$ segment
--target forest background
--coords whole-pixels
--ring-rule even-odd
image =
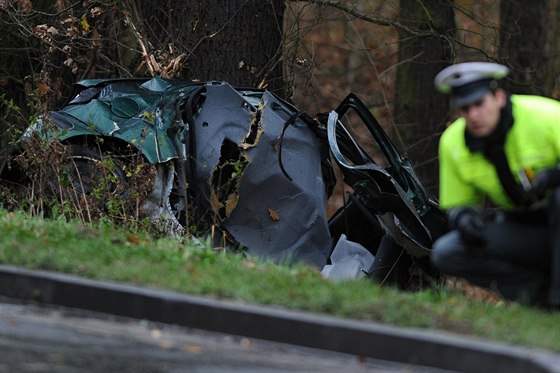
[[[512,93],[537,94],[560,100],[560,0],[509,1],[419,0],[384,1],[284,0],[248,0],[150,1],[144,0],[100,1],[0,0],[0,148],[3,152],[37,114],[62,107],[70,97],[73,83],[81,79],[117,77],[145,77],[158,76],[188,80],[225,80],[235,85],[267,88],[312,115],[334,109],[349,92],[355,92],[382,124],[401,152],[409,157],[421,179],[436,194],[438,186],[437,142],[446,125],[457,116],[447,98],[434,90],[433,78],[444,66],[461,61],[494,61],[507,65],[511,72],[503,84]]]

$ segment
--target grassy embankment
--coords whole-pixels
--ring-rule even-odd
[[[319,272],[303,266],[280,266],[171,239],[155,239],[144,233],[116,230],[104,224],[92,225],[34,218],[22,213],[9,213],[0,209],[0,264],[70,273],[88,278],[113,281],[172,290],[177,292],[288,308],[335,315],[341,317],[368,320],[392,325],[449,331],[512,344],[544,348],[560,352],[560,312],[553,313],[504,302],[488,302],[472,300],[455,290],[435,289],[412,293],[403,292],[362,280],[335,282],[322,279]]]

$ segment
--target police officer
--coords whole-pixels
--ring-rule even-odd
[[[439,145],[440,179],[440,206],[447,211],[451,230],[434,243],[431,258],[433,265],[442,272],[466,279],[480,286],[491,288],[507,298],[527,304],[558,308],[560,304],[560,103],[550,98],[522,95],[509,95],[497,83],[508,74],[508,69],[502,65],[486,62],[468,62],[449,66],[434,77],[437,91],[450,94],[452,103],[460,111],[460,117],[443,132]]]

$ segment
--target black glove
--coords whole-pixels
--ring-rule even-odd
[[[544,169],[539,172],[536,176],[532,183],[530,188],[529,193],[537,199],[542,199],[545,195],[548,190],[560,186],[560,165],[556,165],[555,167]]]
[[[484,223],[479,209],[472,207],[458,207],[450,210],[449,215],[449,221],[451,229],[456,229],[465,243],[475,246],[484,246],[486,242],[482,230]]]

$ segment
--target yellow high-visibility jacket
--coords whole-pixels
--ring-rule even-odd
[[[503,189],[493,164],[488,161],[481,152],[471,152],[466,145],[465,136],[466,121],[460,117],[446,129],[440,139],[439,146],[440,178],[440,206],[444,209],[461,206],[480,205],[486,196],[497,206],[509,210],[515,210],[515,206]],[[515,179],[519,182],[520,172],[524,172],[530,178],[540,170],[560,163],[560,101],[538,96],[512,95],[511,99],[514,122],[506,136],[504,148],[509,165]]]

